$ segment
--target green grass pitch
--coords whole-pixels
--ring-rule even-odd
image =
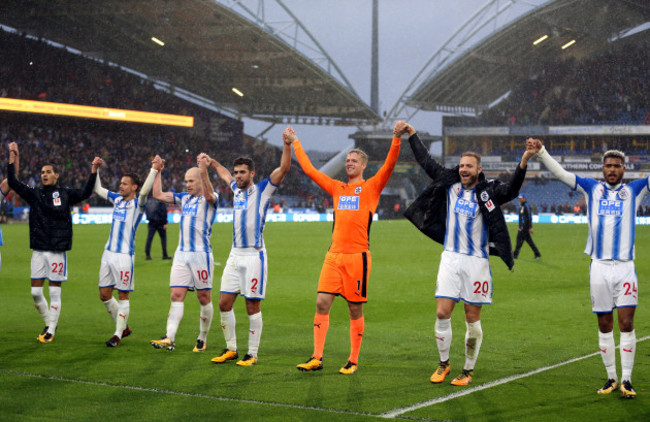
[[[594,393],[605,381],[605,371],[597,351],[597,319],[591,312],[588,283],[588,257],[582,253],[586,239],[586,225],[536,225],[534,236],[543,256],[538,262],[526,244],[512,274],[498,258],[490,258],[495,286],[493,304],[483,308],[484,341],[475,371],[474,383],[466,388],[430,384],[429,378],[439,360],[432,331],[436,313],[433,292],[441,249],[406,221],[375,221],[371,233],[372,270],[369,285],[369,302],[364,308],[366,327],[358,372],[351,377],[337,374],[349,355],[348,314],[344,300],[337,298],[333,306],[322,372],[299,373],[294,367],[308,358],[312,350],[312,327],[318,274],[331,237],[330,223],[271,223],[265,228],[270,270],[267,298],[262,305],[264,327],[258,365],[249,368],[209,363],[225,346],[216,305],[206,353],[191,352],[198,330],[199,306],[194,294],[189,294],[173,352],[152,349],[148,342],[164,334],[169,302],[168,280],[171,261],[162,261],[158,238],[154,240],[153,261],[144,261],[145,226],[138,232],[135,276],[136,290],[132,295],[129,324],[134,332],[116,349],[103,345],[115,328],[98,296],[97,279],[101,254],[108,235],[109,226],[76,226],[73,249],[69,254],[69,281],[63,286],[60,325],[54,342],[43,346],[34,340],[44,325],[30,297],[28,233],[26,225],[3,225],[2,265],[0,272],[0,421],[74,420],[254,420],[289,420],[366,421],[389,417],[400,419],[470,421],[527,421],[650,420],[650,340],[638,342],[633,382],[639,396],[634,400],[620,400],[617,394],[602,397]],[[641,301],[635,317],[638,340],[650,336],[647,282],[650,278],[650,227],[637,227],[637,266]],[[215,291],[230,248],[231,224],[214,224]],[[451,317],[454,333],[451,351],[452,378],[462,369],[465,325],[460,305]],[[241,297],[235,304],[240,355],[246,352],[248,321]],[[170,225],[169,248],[172,253],[177,243],[178,225]]]

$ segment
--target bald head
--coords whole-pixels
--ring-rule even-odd
[[[186,171],[185,177],[184,179],[186,187],[187,192],[194,196],[202,195],[203,191],[203,185],[201,179],[201,173],[199,167],[192,167]]]

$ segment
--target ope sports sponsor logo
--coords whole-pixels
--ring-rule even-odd
[[[455,213],[461,215],[472,218],[476,216],[476,212],[478,207],[478,204],[462,198],[458,198],[455,205],[454,210]]]
[[[113,215],[113,219],[117,221],[123,222],[126,221],[127,210],[126,207],[119,206],[114,209]]]
[[[338,209],[341,210],[359,210],[359,201],[360,197],[356,196],[339,196]]]
[[[187,203],[183,205],[182,209],[182,213],[184,216],[195,217],[196,217],[198,209],[198,204],[194,203],[194,204]]]
[[[601,199],[599,202],[598,214],[608,216],[621,216],[623,211],[623,201],[606,199]]]

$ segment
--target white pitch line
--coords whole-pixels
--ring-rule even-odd
[[[395,409],[379,415],[384,418],[394,418],[402,415],[405,413],[451,400],[471,394],[475,392],[484,390],[504,384],[513,381],[524,378],[569,364],[592,357],[596,356],[601,352],[596,352],[584,356],[575,358],[555,364],[543,367],[521,374],[510,376],[457,392],[426,401],[418,403],[406,407]],[[637,343],[650,339],[650,335],[637,339]]]
[[[362,416],[378,417],[378,414],[369,413],[358,411],[351,411],[340,409],[315,407],[311,406],[297,405],[286,403],[270,402],[258,400],[233,398],[199,393],[195,393],[164,389],[142,387],[126,385],[112,384],[101,382],[76,379],[23,372],[0,369],[0,373],[36,378],[97,386],[131,390],[145,392],[158,393],[196,398],[201,398],[227,402],[236,402],[297,409],[321,411]]]
[[[195,398],[209,399],[226,402],[235,402],[259,405],[265,405],[290,409],[309,410],[328,413],[345,414],[353,416],[366,416],[372,418],[381,418],[380,414],[358,411],[354,411],[342,409],[328,408],[265,401],[248,399],[241,399],[198,393],[185,392],[165,389],[161,389],[124,385],[112,384],[101,382],[67,378],[9,370],[0,369],[0,373],[47,380],[67,382],[79,384],[85,384],[94,386],[115,388],[162,394],[181,396]],[[423,418],[417,420],[435,422],[439,419],[431,419]]]

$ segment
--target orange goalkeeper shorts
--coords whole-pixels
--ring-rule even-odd
[[[371,267],[371,256],[369,251],[350,254],[327,252],[321,272],[319,280],[318,289],[318,293],[329,293],[343,296],[348,302],[367,302],[367,283]]]

